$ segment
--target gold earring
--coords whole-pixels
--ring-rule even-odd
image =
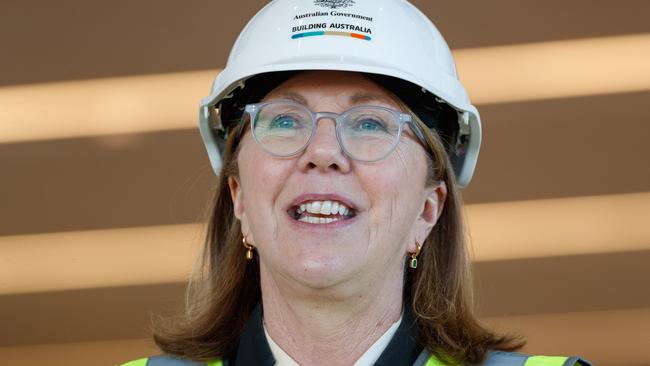
[[[246,236],[243,236],[242,240],[243,246],[247,249],[246,254],[246,259],[248,260],[252,260],[253,258],[253,252],[254,246],[248,243],[246,239]]]
[[[420,243],[416,240],[416,249],[415,253],[411,253],[411,259],[409,262],[409,267],[413,269],[416,269],[417,267],[417,256],[419,255],[421,248],[421,247]]]

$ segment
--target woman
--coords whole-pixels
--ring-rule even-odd
[[[154,338],[165,355],[134,361],[126,365],[187,365],[201,363],[211,365],[418,365],[469,364],[500,365],[588,365],[577,358],[527,356],[506,352],[518,349],[522,343],[514,337],[497,335],[479,325],[472,311],[469,263],[464,240],[459,189],[470,181],[480,145],[480,119],[457,79],[449,49],[431,23],[409,3],[396,0],[317,1],[307,0],[279,0],[269,3],[245,28],[233,49],[227,67],[215,80],[211,96],[202,101],[200,129],[219,180],[212,218],[198,278],[190,285],[185,316],[158,330]]]

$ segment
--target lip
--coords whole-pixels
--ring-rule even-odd
[[[358,213],[359,210],[356,204],[350,199],[346,197],[342,196],[338,194],[322,193],[303,193],[294,198],[291,202],[285,209],[285,212],[292,208],[306,202],[313,201],[338,201],[342,203],[351,209]]]
[[[321,233],[329,232],[333,229],[341,229],[349,226],[354,224],[358,220],[359,216],[355,216],[350,218],[339,220],[329,223],[319,224],[315,224],[299,221],[294,219],[287,214],[285,216],[291,226],[296,229],[304,232]]]
[[[287,221],[288,219],[291,226],[302,231],[314,232],[315,233],[324,230],[329,230],[343,228],[353,224],[356,222],[359,216],[359,210],[357,205],[352,202],[352,200],[339,194],[327,193],[303,193],[294,198],[291,202],[285,209]],[[292,208],[298,206],[303,203],[311,201],[327,201],[325,200],[338,201],[344,204],[355,212],[355,216],[325,224],[314,224],[296,220],[287,212]]]

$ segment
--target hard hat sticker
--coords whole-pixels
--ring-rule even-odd
[[[293,18],[294,24],[291,29],[291,39],[297,39],[316,36],[341,36],[354,38],[369,41],[371,40],[372,30],[369,23],[373,23],[373,18],[371,17],[354,13],[346,13],[333,10],[329,12],[319,11],[297,14]],[[309,18],[320,18],[323,17],[330,18],[325,21],[320,21],[312,23],[304,24],[304,19]],[[342,2],[331,1],[326,3],[332,3],[331,8],[344,7]],[[338,18],[345,18],[346,23],[341,22],[337,22]],[[355,2],[350,2],[347,6],[353,5]]]
[[[293,34],[291,38],[294,39],[316,36],[330,35],[337,36],[348,36],[354,38],[370,41],[371,37],[361,34],[333,31],[315,31],[313,32],[309,32]]]

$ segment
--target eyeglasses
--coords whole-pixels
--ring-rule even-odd
[[[411,115],[380,106],[356,106],[340,114],[329,112],[313,112],[303,105],[299,103],[287,100],[273,101],[246,105],[239,132],[240,136],[248,118],[253,137],[257,144],[270,154],[281,157],[293,156],[303,151],[310,144],[317,129],[318,122],[322,119],[331,119],[335,121],[337,140],[344,153],[353,159],[366,162],[371,162],[383,159],[395,149],[398,143],[405,124],[408,123],[420,141],[427,147],[423,134],[413,121]]]

